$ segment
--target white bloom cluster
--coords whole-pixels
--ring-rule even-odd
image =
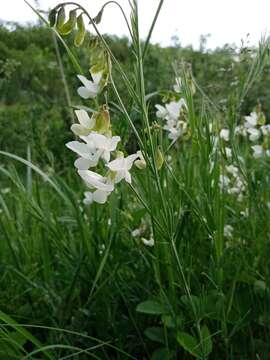
[[[238,167],[234,166],[233,164],[225,166],[224,173],[220,175],[219,181],[219,185],[221,189],[232,195],[236,195],[238,200],[242,202],[244,192],[246,188],[239,171]]]
[[[168,138],[175,141],[187,132],[187,123],[180,119],[181,110],[187,107],[185,101],[182,97],[179,101],[172,101],[164,106],[158,104],[154,106],[157,108],[156,116],[166,121],[166,123],[163,127],[164,130],[168,131]]]
[[[130,170],[135,160],[141,156],[140,152],[124,157],[123,153],[117,151],[117,146],[120,141],[120,136],[112,136],[110,128],[110,117],[107,108],[103,107],[99,112],[95,113],[90,117],[85,110],[76,110],[75,113],[79,122],[70,126],[73,133],[79,137],[82,141],[71,141],[65,145],[79,156],[74,164],[78,171],[78,173],[91,191],[85,192],[84,204],[88,205],[94,202],[104,204],[111,193],[114,189],[116,184],[124,178],[126,182],[131,183],[131,177]],[[79,94],[83,97],[95,97],[97,94],[100,80],[102,75],[98,74],[96,78],[92,75],[94,82],[80,78],[85,86],[78,89]],[[104,176],[88,169],[96,167],[101,164],[106,174]],[[111,160],[111,152],[116,152],[116,158]]]

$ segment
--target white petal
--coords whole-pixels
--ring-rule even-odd
[[[90,91],[85,87],[79,87],[77,91],[79,95],[80,96],[85,99],[92,98],[93,96],[91,95],[93,95],[91,91]]]
[[[92,192],[86,192],[84,193],[85,199],[84,197],[83,202],[85,205],[89,205],[92,204],[93,200],[93,196]]]
[[[77,141],[72,141],[66,144],[66,146],[70,149],[78,154],[82,157],[86,158],[87,159],[91,159],[91,156],[90,151],[86,144],[81,143]]]
[[[92,82],[92,81],[87,79],[85,76],[81,75],[77,75],[78,79],[81,81],[84,86],[84,87],[89,88],[91,86]]]
[[[113,151],[116,149],[118,142],[122,139],[118,136],[114,136],[111,138],[110,145],[110,149],[108,150]]]
[[[131,154],[133,155],[129,155],[126,159],[126,167],[128,171],[131,167],[132,167],[133,163],[139,156],[138,154]]]
[[[95,125],[95,122],[92,117],[91,119],[88,114],[85,110],[81,109],[82,110],[75,110],[75,113],[77,117],[80,124],[84,127],[90,129]]]
[[[78,136],[87,135],[89,133],[89,129],[86,128],[79,124],[72,124],[71,126],[71,130],[74,134]]]
[[[83,178],[83,179],[91,188],[95,188],[101,190],[107,191],[109,192],[113,191],[114,187],[113,185],[109,184],[105,184],[106,178],[105,178],[98,174],[89,170],[78,170],[79,175]]]
[[[126,170],[125,177],[126,183],[127,181],[130,185],[131,183],[131,174],[127,171]]]
[[[124,167],[125,169],[125,159],[121,157],[122,158],[118,158],[114,160],[107,164],[107,166],[108,166],[110,170],[115,171],[119,171],[123,169]]]
[[[102,72],[92,73],[91,71],[91,75],[93,79],[94,83],[99,84],[99,82],[100,82],[102,78],[103,72],[101,71]]]
[[[78,158],[74,163],[74,165],[77,169],[82,170],[88,170],[89,168],[97,165],[97,162],[93,162],[92,160],[86,159],[82,157]]]
[[[104,204],[107,200],[107,198],[109,194],[107,191],[100,190],[96,190],[93,194],[93,200],[98,203],[100,204]]]

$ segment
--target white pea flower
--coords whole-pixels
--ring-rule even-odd
[[[252,112],[249,116],[245,116],[245,121],[244,126],[247,128],[252,128],[256,126],[258,121],[258,116],[256,112]]]
[[[220,132],[220,138],[227,142],[229,141],[229,130],[227,129],[222,129]]]
[[[137,168],[141,170],[145,169],[146,167],[146,162],[143,156],[141,151],[139,151],[141,150],[137,151],[138,159],[134,162],[136,163],[134,163]]]
[[[233,234],[233,227],[230,225],[225,225],[224,228],[224,236],[228,238],[232,238]]]
[[[168,118],[175,120],[179,118],[181,108],[183,107],[187,108],[187,106],[185,101],[182,97],[179,101],[173,101],[168,104],[165,105],[168,112]]]
[[[141,242],[142,241],[144,245],[151,247],[155,246],[154,245],[154,239],[152,235],[151,235],[149,240],[144,238],[141,238]]]
[[[131,183],[131,175],[129,171],[130,170],[132,166],[134,161],[138,158],[138,154],[133,154],[126,157],[127,158],[121,157],[120,157],[108,163],[107,166],[110,170],[116,173],[115,176],[114,181],[115,183],[119,183],[123,178],[127,181],[125,182]]]
[[[259,139],[261,134],[259,130],[255,128],[248,128],[247,131],[249,134],[249,140],[253,142],[258,140]]]
[[[157,104],[154,106],[157,108],[156,115],[158,118],[164,119],[168,114],[168,112],[164,106]]]
[[[117,145],[120,140],[120,136],[106,137],[105,135],[99,134],[95,132],[91,132],[88,136],[81,136],[81,137],[91,149],[96,149],[96,151],[99,155],[105,162],[109,162],[110,160],[110,154],[111,152],[116,150]]]
[[[94,116],[93,116],[90,118],[88,114],[85,110],[81,109],[83,110],[75,110],[75,113],[79,122],[79,124],[72,124],[71,129],[74,134],[78,136],[84,135],[88,135],[94,127],[96,123]]]
[[[80,157],[76,160],[74,164],[77,169],[82,170],[87,170],[88,168],[97,166],[101,153],[101,151],[97,151],[95,147],[94,143],[90,143],[85,144],[78,141],[71,141],[66,144],[67,147],[71,150],[78,154]]]
[[[226,166],[226,169],[228,173],[229,173],[235,177],[235,178],[239,176],[238,175],[239,171],[237,167],[233,165],[230,165]]]
[[[81,75],[77,75],[79,79],[83,84],[83,85],[85,85],[78,88],[78,93],[82,98],[86,99],[91,98],[95,98],[99,92],[100,90],[100,85],[99,85],[102,78],[103,73],[101,72],[97,72],[99,73],[91,73],[91,75],[93,79],[93,81],[87,79],[85,76]]]
[[[256,159],[260,158],[261,156],[262,158],[263,152],[263,147],[260,145],[253,145],[255,146],[251,146],[251,147],[253,151],[253,157]]]
[[[260,128],[264,136],[269,136],[270,134],[270,124],[266,124],[268,125],[262,125]]]
[[[78,173],[82,178],[90,189],[94,189],[99,190],[110,193],[114,190],[114,186],[107,177],[104,177],[99,174],[89,170],[78,170]]]
[[[84,194],[85,198],[83,199],[83,203],[87,206],[93,204],[91,203],[96,202],[100,204],[104,204],[107,200],[107,198],[110,194],[111,193],[103,190],[97,190],[93,192],[85,192]]]
[[[140,228],[136,228],[138,229],[134,229],[131,233],[132,237],[139,237],[141,235],[141,231]]]
[[[225,147],[225,153],[227,158],[231,158],[232,156],[232,152],[231,148],[227,147]]]

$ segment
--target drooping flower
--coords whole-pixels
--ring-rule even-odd
[[[84,192],[85,199],[84,197],[83,202],[86,205],[90,205],[94,202],[96,202],[100,204],[104,204],[107,200],[107,199],[110,194],[111,193],[103,190],[97,190],[93,192]]]
[[[99,73],[91,73],[93,80],[88,80],[85,76],[81,75],[77,75],[80,81],[82,82],[83,86],[79,87],[78,89],[78,93],[82,98],[86,99],[91,98],[95,98],[99,92],[100,90],[100,82],[102,78],[103,73],[101,72],[97,72]]]
[[[110,193],[114,190],[114,186],[111,182],[109,178],[101,176],[101,175],[95,172],[88,170],[78,170],[78,173],[82,178],[90,189],[94,189],[99,190]]]
[[[79,122],[79,124],[72,124],[71,129],[74,134],[78,136],[87,135],[91,132],[95,125],[96,121],[95,122],[95,117],[93,116],[90,118],[88,114],[85,110],[81,109],[82,110],[75,110],[75,113]]]
[[[107,166],[109,169],[115,173],[114,180],[115,183],[119,183],[124,178],[126,182],[131,183],[131,175],[129,171],[130,170],[132,166],[134,161],[139,157],[138,154],[133,154],[131,155],[130,155],[125,158],[122,156],[108,163]]]

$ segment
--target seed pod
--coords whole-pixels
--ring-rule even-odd
[[[57,21],[56,25],[57,29],[61,28],[64,25],[66,16],[65,15],[65,11],[64,7],[61,7],[58,12],[57,15]]]
[[[98,14],[93,18],[93,20],[95,24],[99,24],[101,22],[104,8],[101,9],[103,10],[100,10]]]
[[[57,13],[56,9],[54,9],[50,11],[48,19],[49,19],[50,26],[53,27],[55,25],[56,21],[56,17]]]
[[[157,170],[160,170],[162,167],[164,162],[164,158],[162,153],[160,149],[158,148],[156,156],[156,160]]]
[[[83,19],[83,14],[81,14],[77,19],[77,24],[78,30],[75,36],[74,43],[74,45],[78,47],[82,45],[85,37],[86,33],[85,27]]]
[[[59,28],[58,29],[59,33],[64,36],[64,35],[68,35],[74,28],[76,24],[76,10],[71,10],[69,14],[69,18],[67,22],[66,22]]]
[[[109,132],[111,127],[109,111],[104,107],[103,108],[97,115],[95,121],[96,119],[96,124],[93,130],[101,134],[105,134]]]

